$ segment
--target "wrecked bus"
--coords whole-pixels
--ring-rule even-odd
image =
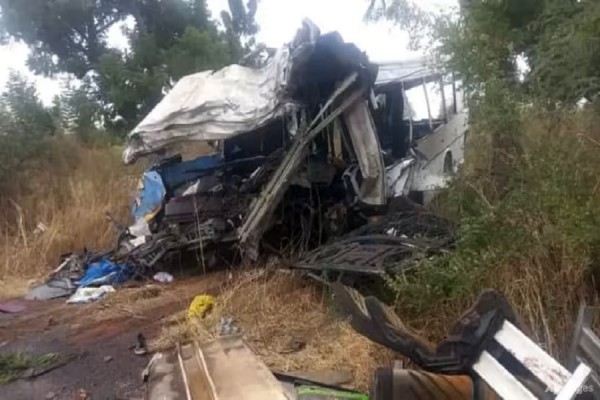
[[[377,234],[399,239],[379,252],[395,260],[422,248],[404,240],[406,229],[392,229],[382,221],[398,225],[413,217],[411,229],[423,237],[434,231],[437,239],[426,243],[428,249],[448,240],[439,240],[440,230],[447,233],[449,224],[429,216],[415,221],[413,213],[394,214],[394,199],[408,197],[425,204],[436,188],[444,185],[463,158],[466,110],[460,109],[455,82],[418,61],[376,65],[353,44],[344,42],[337,32],[322,34],[311,21],[305,20],[293,40],[283,47],[261,68],[255,69],[234,65],[215,71],[204,71],[182,78],[164,98],[129,135],[123,158],[126,163],[188,141],[203,141],[211,144],[212,153],[186,161],[177,155],[165,158],[143,174],[132,209],[135,223],[123,233],[118,256],[145,269],[152,269],[168,255],[181,250],[199,250],[203,267],[216,262],[215,249],[232,249],[236,256],[256,260],[264,250],[280,255],[299,255],[328,243],[343,243],[348,234],[360,253],[370,242],[357,245],[355,231],[366,227]],[[419,116],[410,102],[416,89],[422,93],[427,111],[426,117]],[[375,256],[374,272],[383,272],[386,264]],[[311,262],[297,264],[309,269],[317,264],[313,253]],[[439,99],[438,110],[432,110],[430,99],[435,96]],[[343,253],[348,249],[343,247],[327,254]]]

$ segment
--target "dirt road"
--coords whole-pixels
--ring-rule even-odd
[[[73,360],[61,367],[33,379],[21,379],[0,387],[0,399],[15,400],[80,399],[83,391],[92,399],[142,399],[144,395],[144,385],[140,375],[150,358],[135,355],[130,347],[135,344],[137,335],[141,332],[149,341],[158,334],[166,318],[179,311],[185,310],[192,298],[199,293],[218,293],[225,275],[221,272],[204,276],[179,280],[165,288],[157,285],[120,289],[112,296],[100,302],[84,305],[67,305],[64,299],[45,301],[22,301],[27,308],[19,314],[0,314],[0,352],[25,352],[32,355],[56,353],[63,357],[73,356]]]

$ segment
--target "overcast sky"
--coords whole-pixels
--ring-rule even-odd
[[[258,40],[271,47],[279,47],[291,39],[301,24],[302,19],[308,17],[320,27],[322,33],[337,30],[347,42],[353,42],[360,48],[366,51],[372,61],[400,60],[416,57],[420,54],[411,52],[407,49],[408,34],[389,23],[384,22],[374,23],[364,23],[363,17],[368,4],[367,0],[260,0],[256,19],[260,27]],[[4,87],[11,68],[28,74],[37,84],[40,95],[44,102],[49,104],[53,96],[60,91],[59,81],[36,76],[28,72],[25,64],[29,51],[24,44],[15,43],[5,46],[0,46],[0,87]],[[456,6],[458,0],[419,0],[418,5],[429,8],[444,8]],[[227,0],[206,0],[214,17],[218,18],[221,10],[227,8]],[[109,36],[109,43],[116,47],[123,47],[126,43],[118,28],[114,27]]]

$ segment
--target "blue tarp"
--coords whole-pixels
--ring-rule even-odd
[[[166,194],[166,190],[161,177],[159,173],[155,171],[145,171],[137,192],[136,198],[132,206],[132,214],[135,220],[148,216],[147,222],[161,209]]]
[[[152,168],[144,173],[137,191],[135,200],[132,206],[131,214],[136,221],[141,218],[145,218],[149,222],[162,208],[164,202],[168,201],[173,194],[176,188],[186,183],[193,181],[206,174],[202,171],[219,166],[223,161],[223,156],[219,153],[215,153],[210,155],[200,157],[196,159],[182,162],[178,162]]]
[[[170,194],[178,187],[184,184],[195,180],[204,175],[203,170],[213,168],[222,163],[223,159],[221,153],[215,153],[208,155],[191,160],[166,165],[153,168],[153,170],[159,173],[165,186]]]
[[[106,259],[102,259],[102,260],[89,264],[83,277],[74,284],[80,287],[110,285],[123,283],[132,277],[132,271],[124,264],[118,264]]]

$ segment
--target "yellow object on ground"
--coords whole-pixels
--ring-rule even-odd
[[[198,317],[203,318],[206,314],[213,306],[215,301],[214,297],[209,295],[203,294],[204,295],[199,295],[194,298],[190,304],[188,310],[187,317],[190,318]]]

